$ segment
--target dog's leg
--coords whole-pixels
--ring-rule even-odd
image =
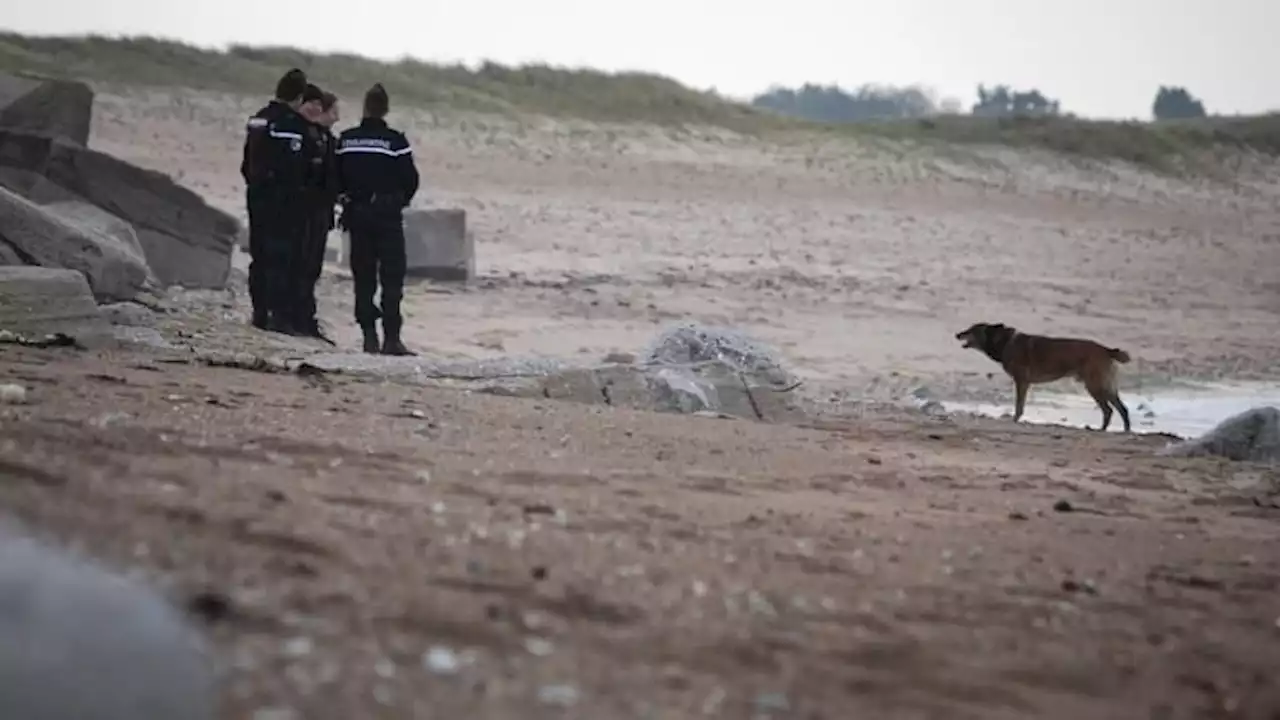
[[[1113,391],[1109,400],[1119,414],[1123,423],[1125,432],[1131,432],[1131,426],[1129,413],[1127,408],[1121,400],[1117,392]]]
[[[1113,362],[1108,364],[1105,372],[1094,382],[1085,384],[1089,391],[1103,411],[1104,417],[1103,429],[1105,430],[1111,418],[1113,406],[1119,413],[1126,432],[1131,432],[1131,424],[1128,409],[1119,398],[1117,376],[1117,365]]]
[[[1105,432],[1108,428],[1113,415],[1113,411],[1109,403],[1112,393],[1104,386],[1101,387],[1096,384],[1089,384],[1085,387],[1102,412],[1102,419],[1101,430]]]
[[[1015,394],[1016,392],[1015,405],[1014,422],[1019,422],[1024,412],[1029,387],[1029,383],[1019,378],[1015,378]]]

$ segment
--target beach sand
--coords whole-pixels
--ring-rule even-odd
[[[196,597],[225,673],[226,718],[954,718],[1268,718],[1280,711],[1276,531],[1278,485],[1270,467],[1155,456],[1169,439],[891,409],[830,415],[798,426],[641,413],[615,408],[487,396],[347,375],[313,379],[156,360],[151,354],[14,349],[0,363],[0,380],[27,387],[30,404],[0,408],[1,502],[35,531],[151,578],[180,602]],[[1132,353],[1121,390],[1134,396],[1174,380],[1275,381],[1280,373],[1280,186],[1275,168],[1243,162],[1230,181],[1179,181],[1126,168],[1003,149],[920,147],[799,135],[765,140],[714,130],[600,126],[556,120],[400,111],[391,120],[411,137],[425,186],[418,205],[464,207],[476,238],[479,278],[465,288],[415,283],[407,298],[409,344],[436,357],[477,358],[536,354],[586,361],[641,349],[661,327],[686,320],[737,328],[774,346],[810,392],[860,400],[901,400],[915,390],[951,402],[1011,403],[1012,385],[991,360],[961,348],[952,335],[976,320],[1002,322],[1036,333],[1090,337]],[[242,214],[238,167],[243,119],[259,101],[211,94],[103,88],[96,111],[92,144],[138,164],[172,174],[225,210]],[[335,266],[322,279],[321,312],[342,345],[356,349],[348,274]],[[220,338],[243,349],[274,343],[247,329],[243,287],[222,301]]]

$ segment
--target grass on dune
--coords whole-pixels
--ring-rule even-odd
[[[666,125],[714,125],[745,133],[780,131],[829,132],[847,136],[866,135],[910,141],[1001,145],[1041,149],[1099,159],[1117,159],[1162,170],[1180,169],[1187,159],[1223,151],[1246,151],[1280,157],[1280,114],[1151,123],[1085,120],[1067,117],[1008,117],[941,116],[924,119],[828,126],[778,115],[707,92],[697,91],[666,77],[643,73],[615,73],[534,65],[509,67],[487,62],[477,69],[411,60],[386,62],[349,54],[311,52],[297,48],[234,46],[226,50],[205,49],[173,41],[144,37],[111,38],[102,36],[38,37],[0,32],[0,69],[136,86],[184,87],[265,96],[286,68],[301,67],[324,86],[346,96],[358,95],[375,82],[382,82],[397,101],[412,106],[513,114],[530,113],[607,122],[639,122]]]

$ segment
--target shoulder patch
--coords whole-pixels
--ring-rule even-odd
[[[388,155],[393,157],[396,153],[392,146],[392,142],[384,138],[378,137],[363,137],[344,133],[340,139],[337,154],[350,154],[354,153]]]
[[[255,129],[261,129],[267,127],[269,122],[266,118],[258,117],[250,117],[247,123],[247,128],[252,130]]]

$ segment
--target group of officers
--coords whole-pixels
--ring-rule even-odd
[[[316,338],[329,342],[318,321],[315,289],[321,273],[328,233],[337,226],[350,233],[349,264],[354,280],[356,321],[362,330],[364,352],[392,355],[414,355],[403,344],[401,304],[406,266],[402,211],[418,191],[419,177],[406,136],[386,125],[390,97],[380,83],[365,93],[361,123],[334,137],[332,129],[339,119],[338,98],[309,82],[305,73],[295,67],[278,81],[274,99],[248,120],[241,173],[246,183],[250,254],[249,287],[255,327],[267,331]],[[373,299],[381,284],[381,307]],[[381,318],[383,335],[379,337],[377,322]]]

